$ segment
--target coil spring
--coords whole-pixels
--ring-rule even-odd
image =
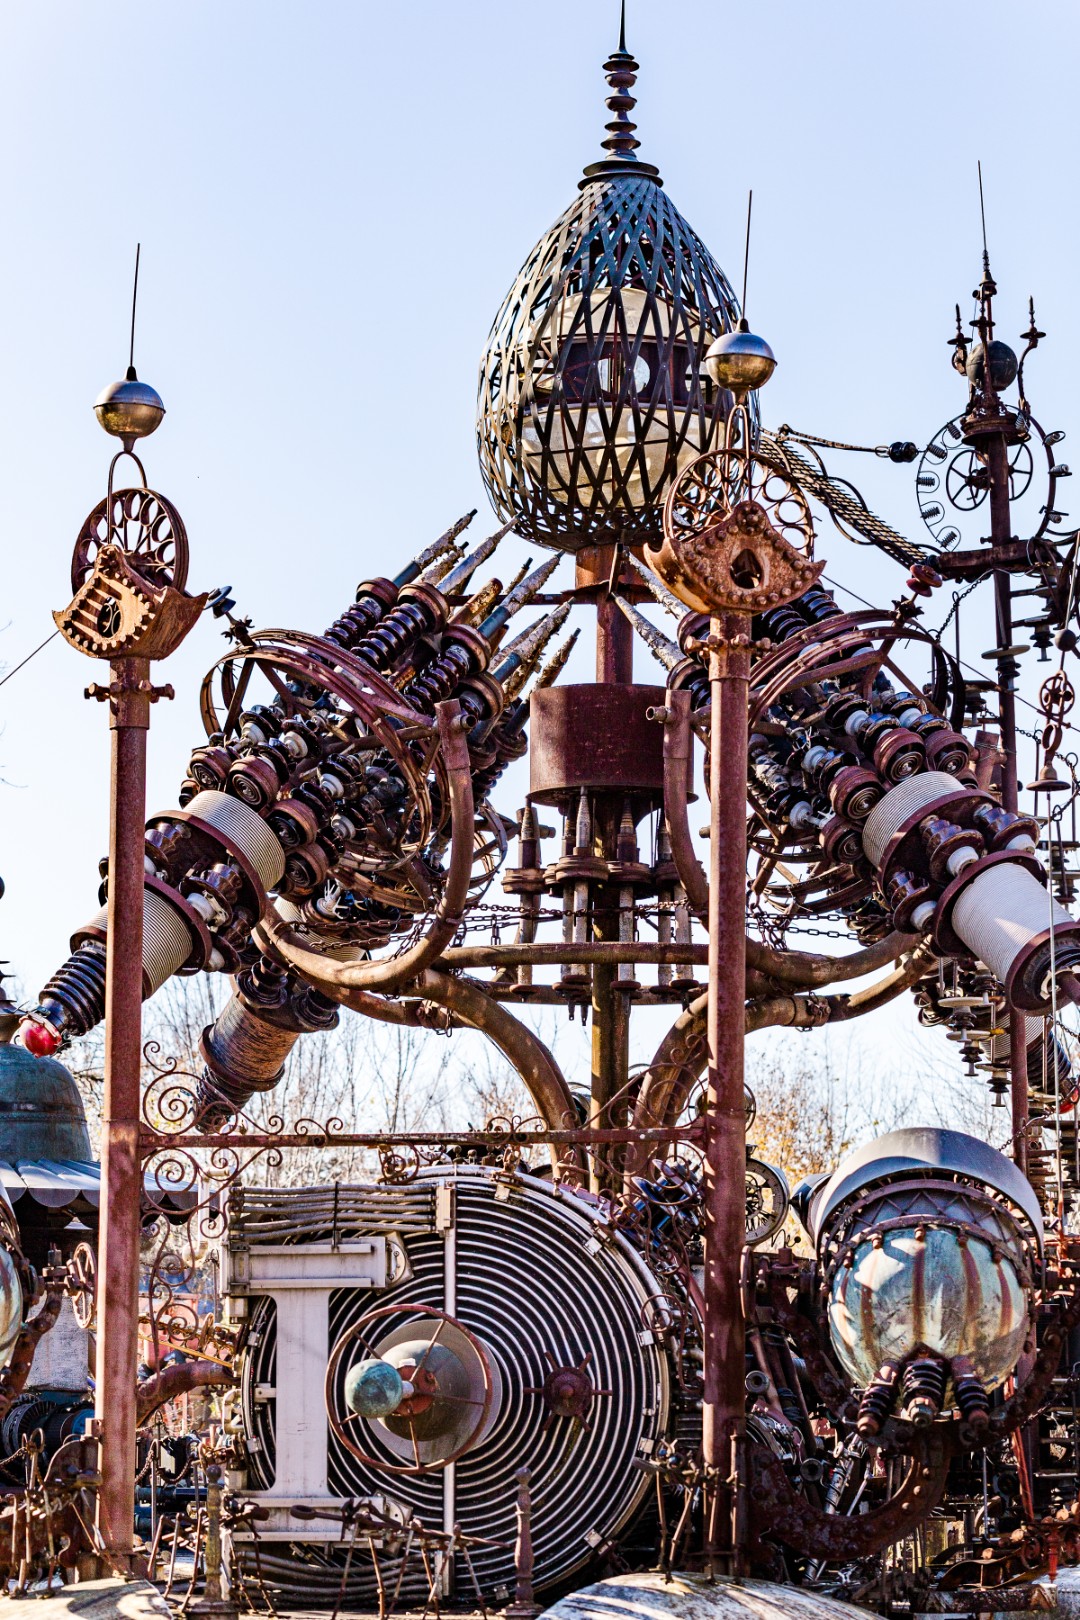
[[[886,1361],[866,1389],[861,1398],[856,1425],[858,1433],[865,1438],[873,1438],[879,1434],[894,1405],[899,1368],[894,1364]]]
[[[384,670],[394,663],[409,647],[411,643],[433,627],[429,614],[419,601],[411,600],[399,604],[368,633],[353,649],[357,655],[377,670]]]
[[[383,610],[382,605],[374,596],[368,595],[359,600],[342,614],[325,633],[324,639],[345,650],[353,649],[373,628],[379,621]]]
[[[405,687],[403,695],[412,706],[422,711],[432,712],[436,703],[449,697],[458,682],[473,673],[474,661],[467,649],[455,643],[444,649],[423,674],[416,677]]]
[[[903,1370],[902,1391],[905,1413],[913,1423],[919,1426],[927,1424],[939,1413],[944,1398],[947,1370],[944,1362],[929,1356],[919,1356],[909,1361]]]
[[[105,1012],[106,953],[104,944],[98,941],[86,941],[80,945],[49,980],[39,999],[39,1005],[52,1023],[58,1025],[69,1036],[83,1035],[103,1019]],[[58,1018],[53,1008],[60,1009]]]
[[[797,600],[796,605],[810,623],[817,623],[839,616],[841,611],[829,592],[819,587],[812,587]]]
[[[513,740],[515,745],[511,749],[500,746],[495,760],[473,775],[473,788],[474,802],[480,804],[488,797],[511,763],[521,758],[527,750],[527,741],[520,733],[516,733]]]
[[[989,1400],[985,1389],[970,1363],[965,1366],[959,1364],[964,1358],[957,1358],[952,1367],[955,1398],[963,1419],[976,1428],[984,1427],[989,1421]]]
[[[805,623],[790,605],[766,611],[760,618],[761,629],[772,641],[782,641],[805,630]]]

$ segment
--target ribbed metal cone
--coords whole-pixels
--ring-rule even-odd
[[[559,563],[559,557],[552,557],[519,583],[517,587],[506,595],[502,603],[480,626],[481,633],[497,646],[500,641],[510,618],[531,600],[540,591]]]
[[[565,666],[580,635],[580,629],[575,629],[539,674],[533,690],[539,690],[553,685]]]

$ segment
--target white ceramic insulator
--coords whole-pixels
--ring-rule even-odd
[[[1068,912],[1052,898],[1029,870],[1017,863],[1005,862],[995,865],[974,877],[961,892],[952,910],[951,925],[977,960],[983,961],[1000,981],[1005,981],[1016,958],[1028,942],[1053,924],[1071,925],[1073,920]]]
[[[192,932],[182,915],[165,897],[153,890],[145,889],[143,896],[143,966],[147,996],[154,994],[163,983],[183,966],[190,956],[195,944]],[[102,908],[88,924],[89,928],[107,930],[108,908]]]
[[[934,901],[925,901],[915,908],[912,914],[912,921],[917,932],[929,926],[936,908]]]
[[[971,846],[961,846],[952,852],[949,856],[946,863],[949,873],[954,876],[978,859],[978,851]]]
[[[963,786],[956,777],[946,772],[928,771],[905,779],[886,794],[874,807],[867,818],[863,831],[863,849],[873,868],[878,869],[888,843],[900,826],[911,816],[946,796],[956,794]]]
[[[206,790],[195,796],[185,807],[188,812],[219,831],[251,863],[265,888],[272,889],[282,877],[285,869],[285,856],[280,842],[258,813],[231,795],[213,790]]]

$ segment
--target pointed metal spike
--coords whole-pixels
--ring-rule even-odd
[[[494,646],[498,645],[508,620],[537,594],[562,560],[560,554],[556,554],[526,577],[515,589],[507,594],[498,608],[480,625],[480,631]]]
[[[394,582],[399,588],[411,583],[433,562],[448,553],[461,555],[465,548],[457,545],[457,538],[468,526],[476,514],[476,509],[472,509],[448,528],[441,536],[427,547],[396,576]]]
[[[507,655],[494,673],[501,682],[508,701],[519,693],[536,668],[540,657],[548,643],[565,622],[570,610],[570,603],[564,603],[534,625],[507,650]]]
[[[421,576],[425,584],[438,585],[466,554],[466,544],[455,542],[440,556],[431,563]]]
[[[624,552],[624,556],[635,569],[654,598],[673,618],[680,619],[685,616],[686,608],[662,583],[651,571],[648,567],[630,552]]]
[[[514,655],[525,656],[537,646],[544,645],[550,636],[562,626],[569,614],[571,604],[567,602],[561,604],[539,620],[530,625],[500,651],[503,663]],[[543,641],[538,643],[534,638],[543,633]]]
[[[451,572],[439,585],[445,594],[452,594],[463,590],[477,567],[491,556],[499,543],[513,529],[513,519],[492,535],[479,543]]]
[[[532,558],[528,556],[510,581],[506,589],[508,594],[513,592],[523,581],[532,565]]]
[[[533,689],[534,691],[549,687],[554,684],[562,670],[565,666],[580,635],[580,629],[575,629],[540,672]]]
[[[635,607],[616,594],[614,599],[619,608],[662,666],[669,672],[684,658],[679,646],[667,637],[655,626]]]
[[[492,579],[483,586],[466,602],[454,611],[449,622],[456,624],[466,623],[472,625],[479,623],[490,611],[502,592],[502,583],[497,579]]]

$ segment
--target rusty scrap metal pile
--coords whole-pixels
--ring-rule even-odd
[[[502,528],[469,548],[464,517],[392,577],[369,578],[325,633],[253,628],[227,591],[189,595],[183,520],[147,483],[133,447],[162,420],[161,400],[133,374],[101,396],[98,417],[124,444],[74,550],[72,604],[55,618],[70,645],[110,664],[115,802],[101,904],[18,1027],[21,1045],[44,1057],[107,1020],[100,1250],[54,1255],[45,1282],[98,1328],[97,1428],[48,1462],[26,1436],[27,1481],[0,1517],[0,1563],[25,1588],[33,1570],[135,1563],[136,1435],[182,1390],[225,1391],[205,1457],[215,1485],[193,1539],[211,1548],[203,1603],[347,1608],[505,1604],[522,1617],[595,1577],[675,1570],[708,1577],[756,1575],[893,1612],[1041,1607],[1032,1579],[1080,1556],[1077,1082],[1061,1013],[1080,998],[1080,924],[1072,915],[1077,757],[1065,748],[1078,620],[1076,536],[1056,502],[1067,470],[1028,405],[1023,362],[1042,338],[1031,311],[1020,357],[995,335],[995,288],[985,253],[971,329],[951,341],[968,404],[925,448],[915,476],[930,542],[905,539],[825,466],[826,439],[761,428],[758,395],[775,366],[723,275],[636,153],[633,58],[622,47],[609,59],[609,133],[572,206],[534,248],[495,321],[482,364],[478,424],[481,471]],[[954,1130],[916,1126],[873,1141],[795,1191],[747,1146],[755,1106],[742,1081],[746,1033],[855,1019],[906,993],[1012,1113],[1009,1155]],[[343,1009],[395,1025],[483,1031],[522,1077],[535,1116],[405,1134],[290,1116],[287,1059],[298,1039],[334,1027]],[[144,756],[157,661],[207,609],[231,640],[201,688],[202,725],[173,808],[144,817]],[[176,974],[227,974],[232,994],[202,1039],[200,1072],[187,1075],[167,1052],[141,1086],[139,1004]],[[844,610],[822,576],[821,523],[903,564],[899,595],[888,609]],[[375,1182],[275,1191],[250,1174],[293,1148],[369,1146],[381,1165]],[[926,622],[943,581],[973,587],[994,590],[996,638],[985,679],[951,645]],[[1020,628],[1058,665],[1043,688],[1030,808],[1020,806],[1016,710]],[[555,1004],[591,1023],[591,1073],[566,1076],[520,1011]],[[25,1313],[39,1286],[27,1270],[13,1309],[4,1412],[28,1384]],[[679,1009],[650,1066],[631,1068],[629,1022],[637,1007]],[[596,680],[561,682],[583,613],[595,616]],[[209,1241],[224,1315],[215,1324],[187,1304]],[[495,578],[510,534],[557,554]],[[150,1251],[142,1325],[149,1361],[137,1386],[139,1238]],[[709,798],[708,867],[689,826],[697,784]],[[528,758],[526,806],[507,816],[504,775]],[[279,1110],[260,1126],[248,1105],[280,1086]],[[800,1251],[781,1237],[790,1206],[806,1230]],[[635,644],[656,662],[652,682],[634,681]],[[803,949],[825,933],[848,940],[843,955]],[[135,458],[140,484],[113,490],[123,458]],[[899,466],[920,454],[901,440],[878,453]],[[170,1585],[184,1526],[173,1518]]]

